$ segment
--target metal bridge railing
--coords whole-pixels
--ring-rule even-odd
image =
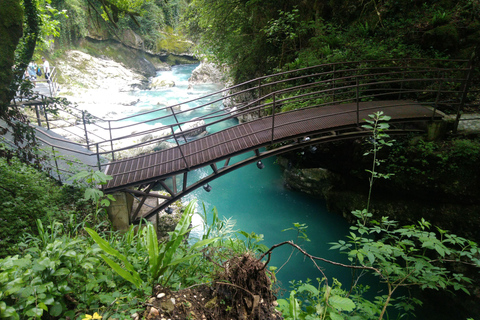
[[[75,108],[58,109],[55,114],[50,114],[47,109],[36,114],[39,125],[46,124],[47,128],[69,137],[81,145],[97,154],[97,158],[105,157],[112,161],[121,162],[123,157],[128,157],[128,150],[141,149],[143,153],[153,152],[163,141],[172,143],[181,151],[180,145],[196,134],[196,128],[184,129],[194,121],[203,121],[201,128],[223,123],[234,118],[244,122],[263,116],[271,116],[273,141],[276,113],[287,112],[300,108],[314,108],[347,103],[378,100],[412,100],[432,107],[432,118],[437,110],[459,114],[463,108],[473,68],[468,60],[442,60],[407,59],[403,60],[385,60],[332,63],[279,73],[254,79],[210,94],[199,98],[117,119],[101,119]],[[182,121],[186,114],[193,111],[205,111],[203,116],[193,120]],[[208,98],[212,100],[184,111],[181,106]],[[139,116],[148,117],[146,121],[134,122],[134,118]],[[224,104],[224,107],[210,112],[212,105]],[[102,171],[105,165],[98,161],[98,169]],[[187,159],[182,155],[185,165],[189,166]],[[361,120],[357,109],[357,123]],[[151,125],[159,122],[168,124],[162,125]]]

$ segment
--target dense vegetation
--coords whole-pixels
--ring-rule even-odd
[[[375,1],[348,0],[339,2],[318,0],[312,1],[232,1],[196,0],[189,6],[185,20],[186,29],[197,39],[203,54],[208,54],[214,59],[231,67],[232,75],[236,80],[244,80],[279,70],[291,69],[337,61],[353,61],[369,59],[435,57],[469,58],[473,50],[480,40],[480,31],[478,18],[480,14],[480,3],[475,0],[447,1],[393,1],[389,0]]]

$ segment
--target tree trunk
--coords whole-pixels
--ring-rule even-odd
[[[11,85],[14,77],[13,71],[14,61],[14,54],[20,39],[23,33],[23,13],[24,11],[20,0],[0,0],[0,84],[0,117],[2,118],[7,112],[10,101],[13,98],[14,90]]]

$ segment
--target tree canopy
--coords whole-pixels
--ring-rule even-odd
[[[480,43],[480,31],[478,20],[480,13],[480,2],[464,0],[458,1],[396,1],[386,0],[365,2],[359,0],[333,1],[319,0],[311,1],[235,0],[195,0],[190,3],[184,21],[184,25],[189,34],[198,41],[201,53],[231,68],[233,79],[240,81],[281,70],[337,61],[389,58],[416,57],[454,57],[469,58],[474,47]]]

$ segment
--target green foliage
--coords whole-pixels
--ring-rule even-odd
[[[81,39],[85,37],[88,33],[90,21],[88,17],[88,4],[82,0],[71,0],[67,1],[53,0],[51,5],[60,10],[66,12],[66,15],[57,17],[61,27],[56,42],[59,46],[67,47],[77,43]]]
[[[196,249],[209,244],[217,240],[216,238],[207,238],[197,242],[191,246],[187,251],[177,254],[177,250],[184,241],[188,235],[194,211],[195,202],[191,201],[187,206],[181,218],[174,231],[170,235],[170,240],[159,245],[157,240],[156,233],[152,226],[148,227],[146,243],[148,249],[149,257],[150,274],[152,279],[152,283],[157,283],[161,277],[162,279],[162,284],[166,285],[179,264],[183,262],[191,260],[200,254]]]
[[[278,308],[286,319],[381,319],[388,316],[387,307],[392,306],[399,312],[399,317],[404,317],[413,312],[416,305],[421,305],[421,301],[398,292],[400,288],[413,288],[443,290],[461,290],[469,294],[466,285],[471,283],[471,279],[462,272],[463,268],[457,268],[462,264],[466,267],[480,268],[480,249],[476,243],[439,228],[432,228],[431,224],[422,219],[415,225],[399,226],[397,222],[384,217],[380,221],[372,220],[372,214],[365,209],[351,212],[357,219],[356,224],[351,226],[347,239],[332,243],[331,249],[339,250],[347,255],[352,265],[345,265],[319,258],[308,256],[313,260],[319,260],[352,269],[352,287],[346,290],[342,289],[340,283],[335,279],[329,285],[327,276],[322,272],[323,278],[318,280],[318,287],[312,286],[309,280],[305,283],[293,281],[289,299],[280,299]],[[366,273],[373,273],[386,287],[388,293],[366,300],[365,295],[369,288],[361,285]],[[300,227],[304,231],[304,226],[297,224],[296,228]]]
[[[454,140],[440,142],[408,139],[394,146],[388,157],[386,165],[387,170],[395,174],[394,182],[401,183],[413,180],[417,185],[426,186],[439,186],[443,191],[447,191],[451,189],[451,179],[462,181],[463,190],[468,194],[469,190],[474,191],[479,187],[477,181],[478,171],[476,170],[480,162],[480,141],[468,139],[455,138]]]
[[[447,288],[468,292],[464,284],[472,281],[462,273],[451,268],[456,264],[462,264],[480,267],[480,249],[476,243],[439,228],[432,230],[432,225],[423,219],[415,225],[399,227],[397,222],[384,217],[379,221],[371,220],[372,214],[363,209],[352,212],[357,219],[357,223],[350,228],[351,232],[346,241],[340,241],[332,244],[331,249],[337,249],[346,253],[353,264],[369,268],[374,274],[378,276],[380,281],[385,282],[388,288],[388,295],[386,300],[380,300],[382,309],[381,316],[383,316],[389,304],[394,293],[400,288],[418,287],[424,289],[448,290]],[[418,300],[402,301],[400,305],[406,311],[414,309],[412,303],[419,304]]]
[[[310,280],[304,283],[301,281],[291,281],[291,289],[289,299],[278,299],[278,308],[282,313],[283,317],[287,320],[306,319],[306,320],[315,319],[335,320],[346,319],[345,317],[348,313],[348,319],[355,319],[354,314],[352,311],[356,309],[356,305],[354,301],[348,297],[349,293],[341,288],[341,284],[334,278],[332,286],[325,284],[323,280],[317,278],[318,286],[316,287],[312,285]]]
[[[53,223],[45,228],[38,219],[39,236],[29,235],[21,245],[23,249],[22,256],[16,255],[0,260],[0,310],[2,317],[13,319],[62,318],[69,317],[73,319],[83,310],[102,310],[107,315],[126,315],[121,319],[128,319],[129,315],[126,311],[135,310],[135,306],[139,301],[128,286],[114,278],[109,267],[102,263],[98,256],[100,248],[91,248],[87,239],[81,236],[73,236],[59,223]]]
[[[65,194],[63,189],[57,185],[57,183],[42,173],[30,166],[21,162],[16,157],[9,160],[5,158],[0,158],[0,197],[1,201],[0,212],[0,248],[0,257],[17,253],[18,249],[17,245],[21,237],[24,232],[33,233],[36,231],[35,226],[35,222],[38,218],[45,223],[55,218],[60,218],[59,207],[66,207],[64,200]]]
[[[479,12],[478,1],[425,3],[398,1],[372,1],[360,4],[356,1],[328,2],[308,1],[304,2],[292,1],[250,1],[238,3],[229,1],[198,0],[191,3],[184,17],[184,27],[188,34],[199,42],[198,51],[213,60],[229,66],[235,81],[246,80],[261,75],[331,62],[397,58],[432,58],[445,57],[445,46],[440,39],[428,41],[422,35],[437,26],[450,25],[455,31],[460,26],[470,25],[472,30],[478,30],[471,12]],[[446,48],[450,54],[460,53],[461,39],[457,39],[458,41]]]
[[[447,12],[440,10],[436,10],[438,11],[435,11],[432,18],[431,23],[433,27],[436,27],[440,25],[446,24],[450,19],[450,18],[447,13]]]
[[[69,180],[72,180],[76,185],[83,186],[87,185],[84,192],[84,201],[91,201],[95,205],[95,209],[93,219],[93,223],[96,224],[98,220],[98,216],[102,214],[102,213],[106,214],[106,208],[110,205],[111,201],[115,201],[115,198],[109,194],[105,195],[102,191],[97,188],[97,186],[106,184],[106,183],[113,178],[100,171],[95,171],[82,171],[69,178]]]
[[[190,227],[194,210],[195,202],[192,200],[186,208],[174,231],[170,233],[170,239],[159,244],[156,232],[154,226],[148,223],[145,230],[141,234],[140,242],[141,240],[148,251],[148,276],[152,289],[157,283],[161,281],[162,286],[166,286],[179,264],[189,261],[200,254],[197,249],[215,242],[218,238],[206,238],[199,241],[190,246],[185,250],[179,250],[180,246],[183,245],[190,231]],[[89,228],[84,228],[103,251],[121,261],[125,268],[105,255],[100,255],[113,270],[126,280],[132,283],[138,288],[144,286],[144,281],[131,263],[129,263],[127,256],[123,255],[112,247],[108,242],[103,239],[93,230]]]

